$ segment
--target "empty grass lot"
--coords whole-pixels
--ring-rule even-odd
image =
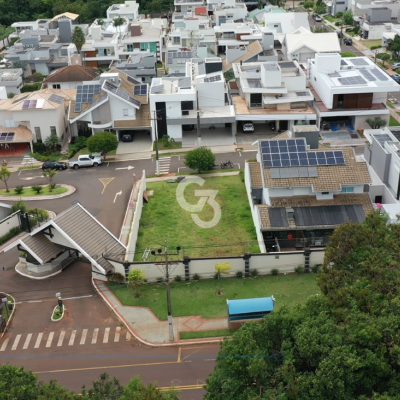
[[[154,194],[148,197],[150,202],[144,205],[141,218],[135,257],[136,261],[142,261],[142,252],[149,247],[156,249],[164,244],[165,237],[172,252],[177,245],[182,247],[181,257],[185,255],[192,257],[234,256],[242,255],[244,252],[259,253],[259,248],[244,183],[239,176],[229,176],[227,177],[215,177],[205,178],[203,186],[192,184],[185,188],[184,197],[189,204],[197,204],[200,198],[194,195],[195,190],[205,190],[209,189],[218,191],[216,199],[221,208],[221,219],[217,225],[208,229],[198,227],[192,219],[191,214],[180,207],[176,198],[177,183],[157,182],[151,182],[147,184],[147,190],[153,190]],[[211,221],[214,215],[214,209],[207,203],[201,212],[197,214],[202,221]]]
[[[262,276],[255,278],[222,278],[221,287],[223,294],[219,296],[215,294],[218,290],[218,281],[213,279],[185,282],[171,282],[172,316],[184,316],[199,315],[203,318],[218,318],[226,316],[226,299],[235,299],[264,297],[273,295],[276,299],[275,310],[285,306],[293,306],[304,303],[309,296],[320,292],[315,280],[316,275],[311,273],[299,275],[294,274],[274,276]],[[161,320],[167,319],[166,289],[164,284],[148,284],[140,289],[140,299],[134,298],[133,288],[109,282],[108,286],[120,301],[125,305],[147,307]]]

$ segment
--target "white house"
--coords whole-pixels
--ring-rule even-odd
[[[214,14],[211,18],[212,23],[218,26],[225,23],[233,22],[239,20],[245,20],[248,16],[248,11],[246,5],[243,3],[236,2],[235,0],[225,0],[222,4],[214,8]]]
[[[233,64],[233,69],[240,94],[232,96],[237,121],[251,121],[255,123],[263,123],[268,122],[273,123],[277,131],[290,129],[295,125],[312,124],[316,118],[315,112],[309,104],[315,97],[307,87],[307,77],[296,61],[284,61],[282,62],[255,62],[240,64]]]
[[[19,94],[20,90],[23,85],[23,69],[2,69],[0,72],[0,86],[5,87],[6,91],[6,94]]]
[[[96,68],[77,65],[71,65],[61,68],[57,69],[51,72],[43,81],[42,88],[63,89],[76,89],[78,85],[81,85],[83,81],[93,80],[98,76]]]
[[[314,107],[317,114],[318,126],[323,121],[330,123],[333,130],[341,130],[344,125],[346,130],[352,131],[369,128],[366,118],[383,117],[387,122],[389,118],[389,111],[386,106],[387,93],[399,91],[399,85],[385,72],[379,68],[367,57],[346,58],[342,59],[339,53],[330,54],[316,54],[315,59],[310,60],[308,64],[309,76],[309,81],[313,88],[313,93],[315,97]]]
[[[290,33],[301,27],[303,27],[309,30],[310,26],[309,25],[308,16],[308,12],[290,12],[286,13],[264,13],[264,23],[267,30],[276,34],[283,34]]]
[[[300,62],[307,62],[308,59],[314,58],[316,53],[335,53],[341,51],[339,40],[337,34],[333,32],[327,33],[313,33],[302,26],[291,33],[287,33],[283,41],[282,48],[283,52],[288,60],[296,59]]]
[[[139,4],[134,1],[125,1],[124,4],[114,4],[110,6],[107,10],[107,19],[112,19],[118,17],[123,17],[131,21],[136,21],[139,16]]]

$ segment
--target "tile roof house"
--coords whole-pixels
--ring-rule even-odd
[[[339,148],[331,149],[320,145],[309,137],[302,137],[289,131],[269,140],[258,140],[258,149],[257,162],[246,163],[245,172],[246,187],[251,201],[252,214],[258,237],[262,239],[266,249],[276,246],[280,248],[300,248],[326,245],[333,230],[344,221],[362,222],[366,213],[373,209],[370,199],[364,188],[371,183],[367,163],[356,156],[352,148]],[[317,139],[319,131],[314,131]]]
[[[103,253],[112,254],[114,260],[123,261],[125,256],[126,247],[94,217],[79,203],[78,203],[63,212],[13,243],[4,250],[7,251],[15,247],[27,252],[26,268],[36,273],[58,271],[62,261],[69,257],[82,256],[90,262],[93,268],[92,274],[95,279],[107,280],[106,274],[117,269],[119,273],[125,274],[121,265],[107,260],[103,257]]]
[[[96,68],[77,65],[70,65],[65,67],[57,69],[51,72],[43,81],[42,88],[65,89],[76,89],[77,85],[82,84],[83,81],[88,81],[92,80],[96,78],[98,74]]]

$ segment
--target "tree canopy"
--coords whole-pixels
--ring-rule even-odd
[[[117,149],[118,145],[118,140],[114,134],[110,132],[104,131],[105,132],[100,132],[88,138],[86,143],[88,148],[91,153],[104,153],[105,155],[109,152]]]
[[[79,53],[81,52],[82,47],[85,43],[86,40],[85,35],[81,27],[80,26],[76,26],[72,32],[71,41],[76,47]]]
[[[387,218],[377,209],[367,216],[364,223],[346,223],[336,229],[326,250],[324,264],[317,280],[323,294],[310,297],[304,306],[281,309],[270,314],[259,323],[248,323],[235,333],[232,340],[223,340],[216,367],[207,381],[205,400],[233,399],[237,400],[276,399],[288,400],[331,399],[354,399],[358,400],[377,399],[398,399],[400,384],[400,314],[400,225],[387,223]]]
[[[214,166],[215,162],[215,156],[210,149],[203,146],[195,149],[188,152],[185,157],[184,164],[191,169],[197,170],[198,172],[211,170]]]

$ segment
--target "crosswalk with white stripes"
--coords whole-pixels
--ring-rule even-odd
[[[161,157],[159,160],[159,166],[160,174],[168,174],[169,172],[171,160],[171,157]]]
[[[76,330],[63,330],[59,332],[50,331],[47,335],[43,332],[34,334],[32,333],[11,335],[5,338],[0,345],[0,352],[4,352],[8,350],[13,351],[57,347],[79,345],[91,345],[113,343],[119,343],[121,336],[121,327],[116,327],[114,328],[107,327],[105,328],[94,328],[93,330],[83,329],[80,333]],[[125,336],[126,341],[130,341],[131,335],[128,331]]]

